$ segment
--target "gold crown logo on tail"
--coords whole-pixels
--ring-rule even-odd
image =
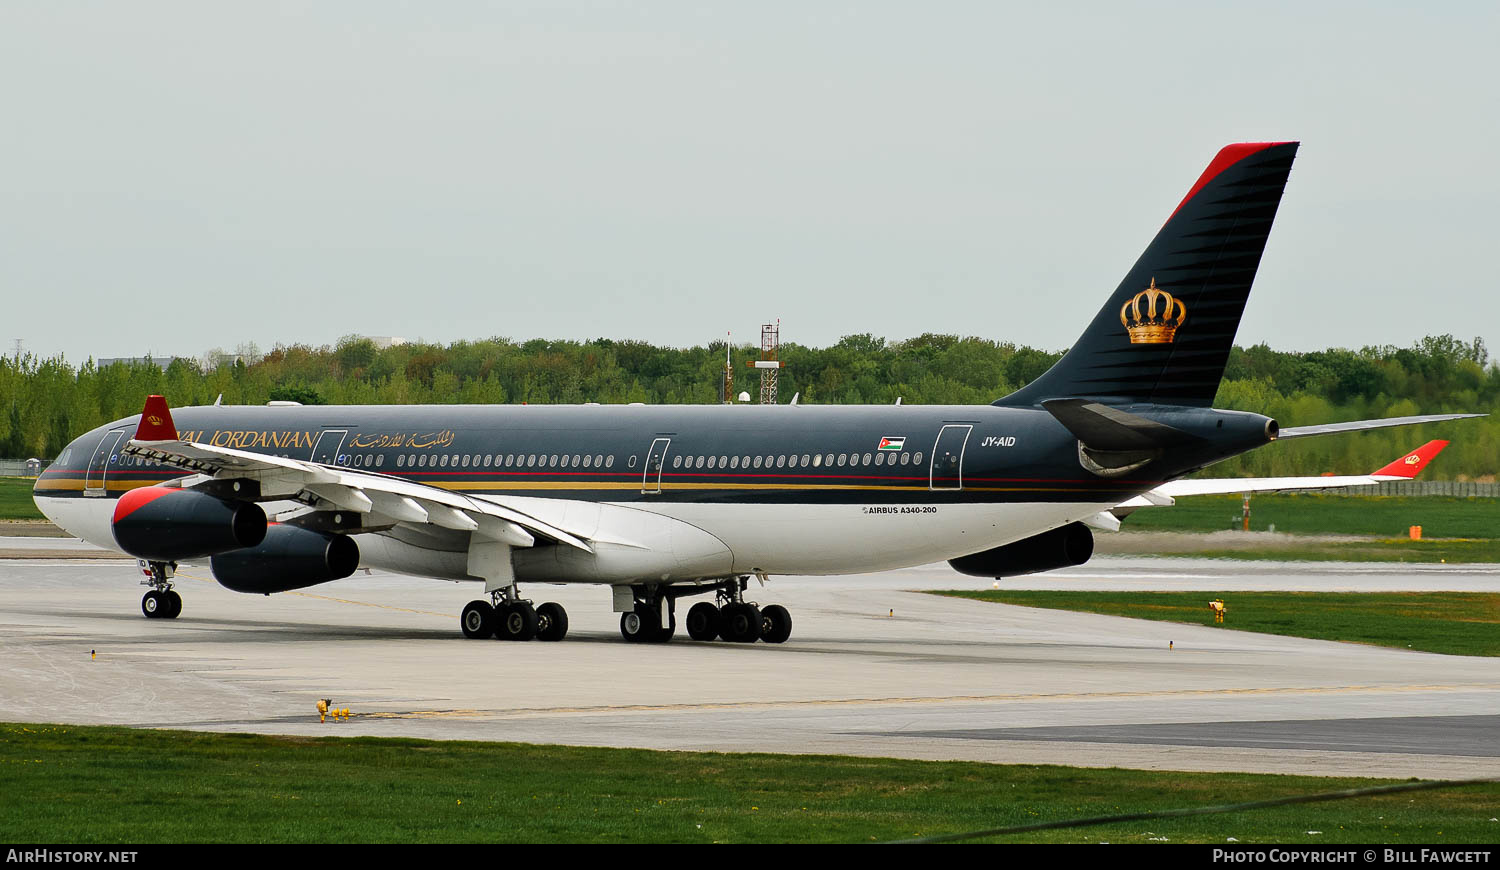
[[[1122,306],[1120,319],[1128,334],[1131,344],[1157,344],[1170,343],[1174,340],[1176,331],[1186,322],[1186,308],[1184,303],[1156,285],[1153,277],[1147,289],[1137,294]]]

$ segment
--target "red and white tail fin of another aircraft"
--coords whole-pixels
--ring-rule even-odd
[[[137,442],[151,443],[176,442],[179,438],[167,402],[163,396],[154,394],[147,397],[138,427],[133,440]]]
[[[1165,483],[1145,494],[1129,500],[1116,507],[1126,509],[1170,505],[1176,497],[1197,495],[1332,489],[1339,489],[1413,479],[1450,443],[1445,440],[1434,440],[1373,472],[1365,475],[1258,478],[1187,479]]]

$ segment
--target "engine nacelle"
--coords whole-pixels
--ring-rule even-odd
[[[1093,550],[1093,535],[1089,528],[1077,522],[1013,543],[948,561],[954,569],[966,575],[997,578],[1027,574],[1084,564],[1091,557]]]
[[[359,565],[359,548],[348,535],[327,534],[289,525],[271,525],[259,545],[214,556],[211,561],[212,572],[220,585],[237,592],[267,594],[301,588],[348,577]]]
[[[153,486],[134,489],[123,494],[117,502],[110,525],[116,542],[124,552],[141,559],[166,562],[201,558],[260,544],[266,536],[267,524],[265,513],[259,505],[246,501],[229,501],[194,490]]]

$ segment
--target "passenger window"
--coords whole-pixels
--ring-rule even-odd
[[[758,455],[754,459],[754,467],[758,469],[762,467],[762,457]]]
[[[780,468],[784,466],[786,457],[783,455],[778,455],[776,459],[776,467]]]
[[[739,456],[731,457],[730,467],[736,470],[739,466],[739,458]]]
[[[494,458],[490,455],[486,454],[483,458],[483,467],[490,467]]]
[[[592,467],[592,455],[583,455],[583,467],[587,468]]]
[[[795,468],[798,464],[798,457],[795,455],[791,455],[788,459],[788,467]]]
[[[376,455],[376,467],[383,467],[384,454]]]
[[[550,467],[555,467],[558,465],[559,457],[556,455],[551,455],[549,459],[548,463]]]
[[[804,453],[801,457],[801,464],[804,468],[809,464],[810,456]]]
[[[404,463],[404,457],[402,454],[397,456],[396,464],[398,468],[403,467]]]
[[[707,467],[713,470],[716,466],[716,457],[710,455],[707,459]]]
[[[871,464],[872,458],[871,454],[865,453],[863,457],[863,465],[867,466]]]
[[[720,469],[728,467],[728,458],[721,455],[719,458],[719,465]]]
[[[885,454],[876,452],[875,457],[875,464],[879,466],[884,464]]]
[[[673,456],[673,461],[672,468],[680,468],[681,456]]]
[[[921,451],[917,451],[913,458],[913,462],[919,465],[923,462],[923,454]]]
[[[837,463],[839,467],[843,467],[846,463],[847,455],[842,453],[838,454]]]
[[[812,463],[813,467],[820,467],[822,464],[823,458],[821,454],[817,454],[812,456]]]
[[[700,469],[704,467],[705,461],[705,457],[701,456],[696,457],[695,467]]]
[[[572,467],[578,467],[580,462],[580,456],[575,454],[576,455],[572,455]]]

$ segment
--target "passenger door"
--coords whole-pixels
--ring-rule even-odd
[[[932,453],[930,479],[930,489],[935,490],[961,490],[963,485],[962,478],[962,463],[967,440],[972,430],[972,425],[964,424],[950,424],[943,427],[935,443]]]
[[[340,449],[347,434],[347,430],[325,430],[320,435],[313,448],[311,462],[329,465],[336,465]]]
[[[666,455],[671,439],[667,437],[661,437],[654,440],[647,457],[643,473],[642,492],[646,494],[658,494],[661,490],[661,477]]]
[[[103,436],[90,457],[85,480],[83,494],[90,497],[101,497],[106,495],[106,478],[112,460],[117,458],[115,451],[123,437],[124,429],[109,431]]]

